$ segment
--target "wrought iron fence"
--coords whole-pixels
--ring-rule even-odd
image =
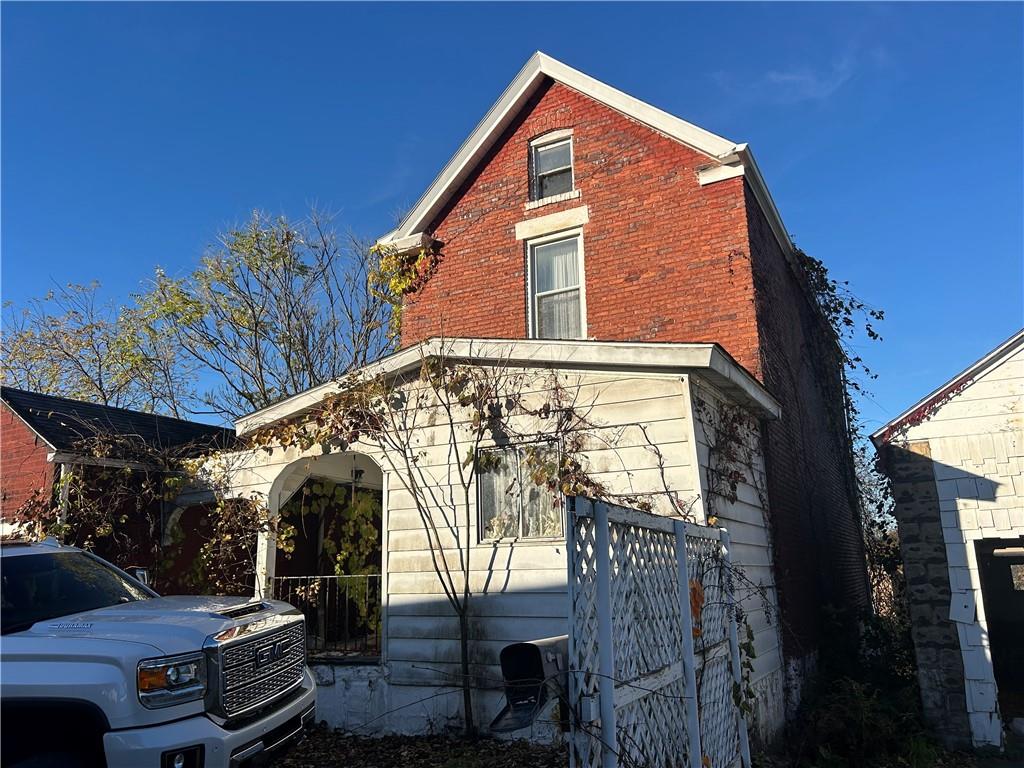
[[[353,660],[379,657],[381,629],[381,575],[370,575],[273,577],[272,597],[290,603],[304,613],[307,631],[307,651],[312,656],[348,657]]]

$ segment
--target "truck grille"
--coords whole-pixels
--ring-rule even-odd
[[[257,638],[221,648],[220,703],[224,715],[230,718],[254,709],[296,686],[302,679],[305,657],[305,622],[299,621]]]

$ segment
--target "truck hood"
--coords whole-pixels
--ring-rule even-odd
[[[278,601],[258,601],[249,597],[189,596],[171,596],[142,600],[74,614],[39,622],[21,634],[50,637],[85,638],[135,642],[150,645],[165,656],[202,650],[206,637],[260,620],[274,613],[293,612],[294,608]],[[256,610],[246,610],[250,606]]]

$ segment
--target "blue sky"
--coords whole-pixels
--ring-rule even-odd
[[[863,298],[887,311],[883,342],[863,349],[879,376],[863,412],[874,429],[1024,325],[1024,141],[1024,7],[1020,4],[653,4],[649,5],[59,4],[2,4],[2,294],[15,303],[46,291],[51,282],[99,280],[112,299],[123,300],[160,264],[172,273],[189,268],[218,231],[245,218],[254,207],[300,217],[312,202],[339,213],[339,222],[366,236],[381,234],[411,205],[533,51],[540,49],[589,74],[732,140],[750,142],[791,234]]]

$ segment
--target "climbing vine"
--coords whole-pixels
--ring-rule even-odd
[[[441,261],[440,242],[425,237],[419,248],[404,250],[387,245],[377,244],[371,248],[371,254],[377,257],[376,266],[369,272],[369,284],[372,295],[390,305],[389,335],[393,340],[400,336],[404,303],[407,298],[416,294],[435,273]]]
[[[742,406],[714,401],[697,393],[694,399],[694,415],[703,435],[708,452],[706,472],[707,484],[705,504],[709,525],[714,525],[719,515],[721,502],[737,503],[740,485],[747,482],[757,493],[760,508],[764,516],[768,507],[767,491],[764,473],[758,462],[759,426],[755,418]],[[764,522],[767,530],[768,521],[765,516]]]
[[[36,488],[15,514],[27,534],[40,538],[51,536],[65,543],[94,551],[122,567],[145,566],[159,579],[162,561],[161,534],[163,507],[177,497],[187,482],[186,459],[189,453],[211,448],[195,444],[168,449],[151,446],[137,436],[103,432],[91,424],[81,427],[95,433],[75,441],[68,451],[76,460],[60,463],[53,486]]]
[[[302,485],[301,492],[282,507],[280,516],[283,528],[278,539],[286,544],[284,550],[286,557],[292,553],[299,526],[308,532],[310,528],[323,526],[322,543],[322,562],[318,564],[318,572],[329,571],[336,576],[380,573],[381,511],[380,494],[369,489],[355,487],[326,478],[312,478]]]

